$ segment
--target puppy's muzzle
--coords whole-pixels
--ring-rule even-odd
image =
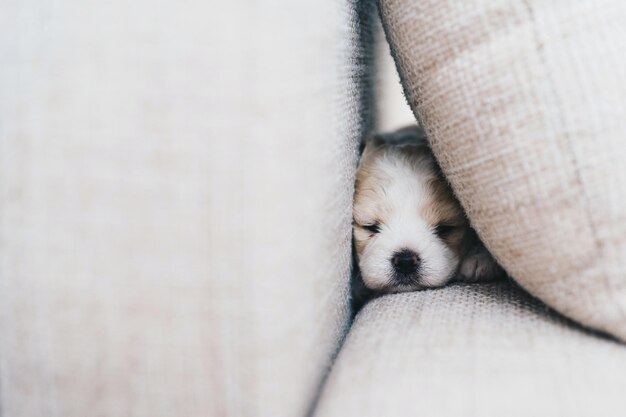
[[[404,249],[392,255],[391,261],[396,275],[403,276],[407,276],[415,273],[418,271],[420,264],[420,259],[418,255],[414,252],[408,249]]]

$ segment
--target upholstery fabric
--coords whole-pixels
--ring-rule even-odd
[[[346,328],[349,317],[348,286],[350,264],[351,204],[357,143],[367,125],[370,53],[360,42],[369,29],[356,2],[314,1],[155,2],[114,0],[102,2],[18,0],[0,4],[0,338],[1,413],[3,417],[168,416],[305,416]]]
[[[430,138],[435,154],[477,231],[493,254],[522,286],[567,316],[626,340],[626,123],[626,57],[624,50],[626,39],[626,3],[617,0],[545,1],[480,0],[452,1],[380,0],[381,15],[410,104]]]
[[[626,381],[626,350],[621,343],[590,333],[557,315],[509,282],[486,284],[457,285],[442,289],[385,296],[370,303],[359,313],[334,366],[324,390],[315,417],[400,417],[423,416],[451,417],[606,416],[623,416],[626,411],[626,398],[623,391]]]

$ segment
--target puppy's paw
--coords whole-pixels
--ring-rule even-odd
[[[501,266],[496,262],[488,251],[483,247],[479,248],[479,249],[471,251],[461,262],[459,269],[459,280],[463,282],[481,282],[492,281],[503,278],[507,275]]]

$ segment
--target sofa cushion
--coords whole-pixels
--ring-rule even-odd
[[[626,38],[626,3],[618,0],[538,1],[477,0],[452,2],[405,0],[381,0],[382,17],[410,104],[430,138],[434,152],[474,226],[494,255],[521,285],[559,311],[583,323],[611,333],[626,341],[626,123],[626,59],[622,40]]]
[[[351,208],[357,144],[367,121],[366,107],[369,54],[360,37],[368,31],[367,20],[359,27],[356,4],[326,0],[233,1],[217,4],[200,0],[165,2],[112,0],[103,2],[23,0],[0,2],[0,362],[2,413],[3,417],[167,416],[305,416],[349,322],[348,287],[350,264]]]
[[[419,416],[455,417],[602,416],[623,416],[626,412],[626,397],[623,390],[626,385],[626,348],[619,343],[583,330],[550,310],[511,283],[501,282],[489,284],[457,285],[441,289],[385,296],[370,303],[359,313],[334,366],[321,397],[316,417],[396,417]]]

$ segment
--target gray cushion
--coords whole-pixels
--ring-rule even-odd
[[[487,0],[448,1],[430,0],[380,0],[382,16],[410,104],[429,135],[434,152],[472,222],[487,246],[512,276],[529,291],[567,316],[626,340],[626,158],[626,58],[623,41],[626,37],[626,2],[620,0],[532,1]]]
[[[348,283],[350,264],[351,206],[357,143],[367,120],[363,105],[369,53],[361,44],[355,4],[330,0],[291,0],[154,2],[150,0],[56,1],[21,0],[0,2],[0,361],[2,416],[10,417],[147,416],[151,417],[242,416],[296,417],[305,415],[348,324]]]
[[[457,285],[441,289],[396,295],[388,295],[371,302],[359,313],[335,364],[322,395],[316,417],[398,417],[421,416],[449,417],[622,416],[626,414],[626,348],[619,343],[583,330],[551,312],[543,305],[507,282],[489,284]]]

